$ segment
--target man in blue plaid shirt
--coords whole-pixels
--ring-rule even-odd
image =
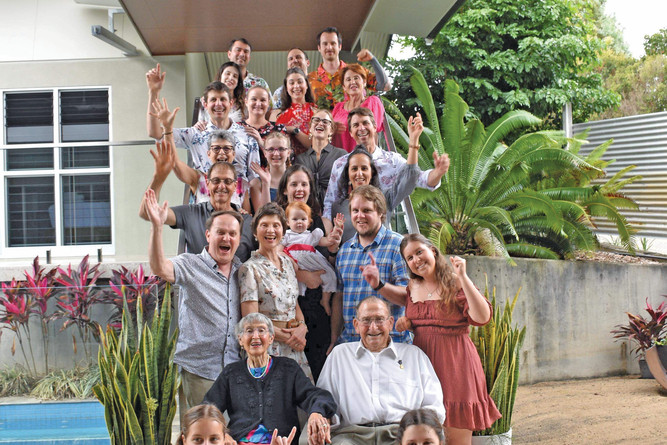
[[[358,186],[351,192],[349,200],[351,221],[357,233],[353,238],[344,243],[337,255],[336,266],[339,276],[339,291],[343,292],[342,302],[339,293],[332,306],[332,347],[342,327],[340,342],[359,341],[359,336],[354,330],[353,321],[358,303],[370,296],[376,296],[388,301],[392,315],[396,320],[404,314],[405,299],[407,295],[406,288],[408,277],[405,264],[400,254],[399,247],[402,239],[401,235],[386,228],[383,224],[387,211],[385,197],[379,189],[370,185]],[[398,342],[410,342],[410,337],[407,331],[401,333],[392,328],[391,337]]]

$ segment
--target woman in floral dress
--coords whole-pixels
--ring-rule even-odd
[[[253,219],[252,228],[259,245],[258,250],[252,253],[251,258],[243,264],[239,270],[239,277],[241,301],[241,311],[243,316],[255,312],[259,312],[269,317],[274,325],[275,339],[269,352],[272,355],[292,358],[299,364],[307,376],[312,380],[312,374],[304,352],[307,329],[302,312],[298,303],[298,284],[293,265],[288,257],[281,254],[282,248],[281,241],[287,227],[284,211],[276,203],[268,203],[260,208]]]

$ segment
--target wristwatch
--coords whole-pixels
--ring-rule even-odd
[[[296,127],[295,128],[292,133],[294,135],[298,135],[300,132],[300,128]]]
[[[385,283],[381,280],[379,280],[378,286],[372,289],[377,292],[378,291],[382,289],[385,285]]]

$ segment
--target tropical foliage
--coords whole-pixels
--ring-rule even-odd
[[[643,353],[656,344],[663,344],[667,338],[667,302],[663,302],[654,309],[646,298],[646,311],[649,315],[649,319],[639,315],[627,313],[628,319],[628,323],[624,325],[618,325],[611,332],[615,339],[627,339],[633,341],[635,345],[633,352]]]
[[[525,326],[521,328],[512,325],[513,311],[517,301],[520,290],[516,293],[511,302],[507,301],[503,309],[496,301],[495,287],[489,299],[488,285],[485,291],[485,297],[491,301],[493,313],[490,322],[483,326],[472,328],[470,335],[477,349],[485,373],[487,388],[498,409],[502,415],[489,429],[474,433],[482,435],[495,435],[505,433],[511,428],[511,422],[515,398],[519,380],[519,368],[520,354],[524,339],[526,330]]]
[[[468,106],[460,96],[455,82],[447,80],[444,85],[444,111],[439,115],[426,81],[420,71],[413,67],[410,82],[417,99],[424,111],[427,127],[422,134],[419,164],[422,169],[433,168],[432,152],[447,153],[450,158],[450,168],[436,191],[416,190],[411,197],[424,232],[446,253],[482,253],[493,256],[502,255],[509,259],[509,255],[548,258],[570,257],[577,250],[594,250],[598,243],[592,231],[595,218],[604,217],[616,222],[622,240],[629,246],[633,231],[617,209],[637,205],[619,192],[620,188],[639,177],[624,179],[627,169],[612,178],[603,187],[590,185],[592,180],[604,176],[604,162],[599,159],[606,146],[596,150],[586,160],[577,154],[584,140],[564,137],[559,131],[526,132],[508,146],[503,141],[510,133],[519,134],[540,123],[540,119],[525,111],[510,111],[486,128],[479,119],[468,118]],[[398,147],[405,153],[408,149],[407,120],[393,103],[385,100],[389,124]]]
[[[431,42],[422,38],[408,37],[398,40],[401,45],[411,48],[415,54],[407,60],[390,62],[390,70],[395,77],[394,86],[389,95],[407,115],[422,105],[411,97],[408,80],[412,76],[411,65],[423,71],[427,83],[435,92],[436,104],[444,103],[442,84],[444,79],[454,80],[459,85],[470,106],[470,113],[488,126],[509,111],[524,109],[543,119],[543,128],[560,128],[561,111],[564,104],[571,102],[575,121],[584,121],[593,113],[599,113],[618,104],[620,96],[602,86],[602,77],[594,70],[598,67],[599,54],[604,44],[598,33],[601,1],[596,0],[467,0]]]
[[[180,377],[173,359],[178,332],[169,333],[172,316],[169,285],[167,286],[161,308],[155,312],[152,322],[144,322],[141,297],[137,301],[136,324],[126,304],[123,312],[121,329],[118,335],[112,327],[108,327],[106,333],[100,331],[102,342],[98,357],[101,379],[101,383],[94,387],[95,395],[105,407],[105,418],[112,444],[118,445],[133,444],[169,444],[171,437],[171,426],[176,410],[176,399],[180,381]]]

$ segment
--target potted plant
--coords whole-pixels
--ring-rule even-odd
[[[630,351],[637,353],[639,357],[639,365],[642,378],[653,378],[644,358],[646,351],[655,346],[663,366],[667,368],[667,309],[666,302],[662,302],[658,307],[654,309],[646,298],[646,311],[649,315],[648,318],[638,315],[627,313],[628,317],[628,324],[617,325],[615,329],[611,331],[615,339],[627,339],[632,341],[635,347]]]
[[[170,335],[171,309],[170,286],[167,285],[161,308],[156,307],[152,322],[144,322],[141,296],[136,299],[136,324],[126,302],[122,317],[122,326],[118,335],[111,325],[107,327],[106,334],[100,329],[101,344],[98,357],[101,379],[101,383],[94,387],[94,393],[104,406],[106,422],[112,445],[143,444],[169,445],[171,437],[171,427],[176,411],[176,399],[181,378],[173,361],[177,336],[177,330]]]
[[[511,422],[514,404],[519,378],[519,356],[525,335],[525,327],[512,326],[512,315],[520,290],[515,295],[512,301],[506,302],[503,309],[496,302],[495,287],[489,300],[488,285],[485,290],[485,296],[492,304],[493,315],[491,321],[484,326],[472,328],[470,335],[478,351],[486,377],[487,388],[490,394],[502,416],[489,429],[474,432],[472,445],[493,444],[511,444]]]

